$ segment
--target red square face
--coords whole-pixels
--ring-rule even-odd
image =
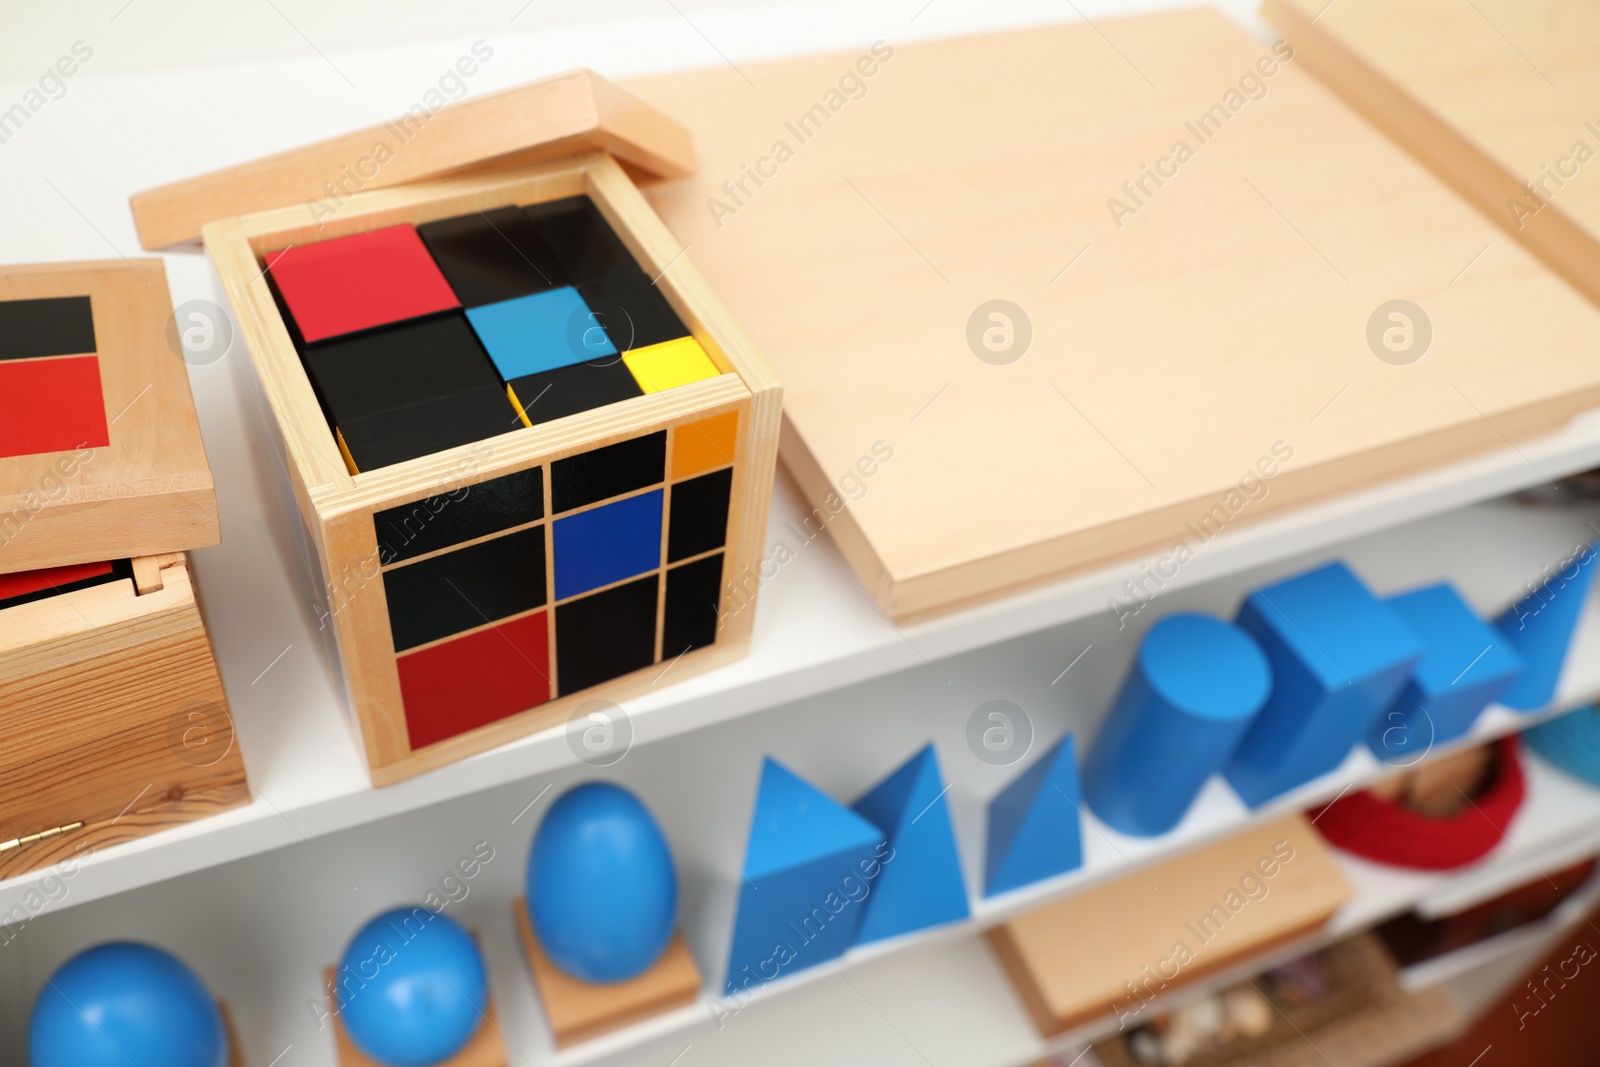
[[[457,307],[459,302],[414,228],[408,223],[294,247],[267,256],[268,270],[306,343]]]
[[[397,660],[410,744],[414,750],[487,724],[550,700],[548,637],[548,610],[540,612],[403,655]]]
[[[6,457],[109,446],[109,434],[97,356],[82,356],[25,361],[0,361],[0,457]]]

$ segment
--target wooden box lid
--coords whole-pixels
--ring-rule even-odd
[[[1138,1014],[1145,1001],[1272,949],[1313,935],[1352,894],[1328,847],[1303,815],[1298,814],[1244,831],[1218,843],[1028,913],[990,931],[991,942],[1042,1034],[1056,1034],[1100,1016]]]
[[[692,141],[686,128],[589,70],[579,70],[447,105],[431,113],[408,113],[389,122],[135,194],[129,199],[143,247],[152,251],[199,238],[204,223],[305,202],[326,201],[335,197],[427,179],[517,166],[592,150],[605,150],[638,175],[672,179],[693,173],[696,164]]]
[[[1293,53],[1253,37],[1216,11],[1200,8],[758,64],[736,71],[720,68],[632,80],[627,87],[689,124],[702,160],[700,175],[643,190],[786,384],[782,457],[879,607],[897,621],[913,620],[1144,553],[1154,557],[1140,596],[1153,594],[1219,532],[1553,431],[1600,402],[1600,312],[1305,71]],[[1404,353],[1385,349],[1397,300],[1422,308],[1432,329]]]
[[[0,267],[0,573],[190,550],[217,544],[220,538],[216,501],[184,361],[167,340],[172,308],[162,261],[149,259]]]

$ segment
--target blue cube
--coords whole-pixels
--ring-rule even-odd
[[[1367,744],[1382,761],[1409,766],[1426,754],[1433,744],[1452,740],[1466,734],[1481,711],[1504,692],[1523,670],[1523,661],[1506,636],[1482,620],[1449,584],[1438,584],[1389,598],[1388,604],[1421,640],[1425,651],[1396,702],[1372,725]]]
[[[1272,667],[1273,691],[1225,769],[1225,777],[1244,802],[1253,808],[1336,768],[1400,692],[1423,653],[1423,644],[1395,611],[1371,593],[1343,562],[1335,562],[1264,588],[1245,599],[1236,623],[1256,638]]]

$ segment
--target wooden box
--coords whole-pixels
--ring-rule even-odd
[[[0,735],[0,878],[59,862],[83,860],[97,849],[248,802],[248,786],[225,695],[183,551],[216,543],[219,520],[183,360],[164,340],[172,305],[159,261],[116,262],[0,268]]]
[[[1250,829],[1216,844],[1031,912],[988,931],[991,943],[1042,1035],[1053,1036],[1100,1017],[1116,1017],[1124,1027],[1150,1021],[1149,1002],[1258,954],[1313,935],[1352,894],[1329,850],[1302,814]]]
[[[312,555],[372,778],[382,786],[562,721],[590,698],[620,699],[742,655],[748,644],[776,454],[780,391],[773,373],[624,172],[677,176],[695,165],[681,127],[584,71],[441,110],[394,157],[426,179],[363,189],[329,207],[319,190],[325,168],[350,149],[394,137],[396,123],[180,185],[204,205],[258,206],[264,187],[284,206],[231,219],[171,221],[184,200],[163,189],[134,198],[135,212],[162,238],[190,235],[204,222],[204,240],[248,346],[272,439]],[[323,322],[316,294],[290,271],[376,242],[415,258],[416,301],[402,315],[347,299]],[[568,373],[620,376],[632,394],[543,419],[538,404],[553,387],[560,405]],[[417,401],[409,377],[479,374],[487,366],[496,380]],[[350,382],[335,379],[372,344],[407,368]],[[670,348],[698,368],[682,375],[647,362]],[[573,300],[564,333],[532,317]],[[479,233],[484,259],[453,260],[467,231]],[[454,339],[401,353],[421,331],[442,331]],[[592,361],[551,366],[543,361],[594,354],[591,344],[611,350]],[[479,169],[463,174],[462,143],[478,146]],[[484,288],[482,265],[498,254],[500,266]],[[614,272],[590,277],[597,256]]]

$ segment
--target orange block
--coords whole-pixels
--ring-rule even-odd
[[[674,433],[672,469],[672,479],[685,478],[713,468],[728,465],[733,461],[737,441],[738,413],[731,411],[701,421],[677,427]]]

